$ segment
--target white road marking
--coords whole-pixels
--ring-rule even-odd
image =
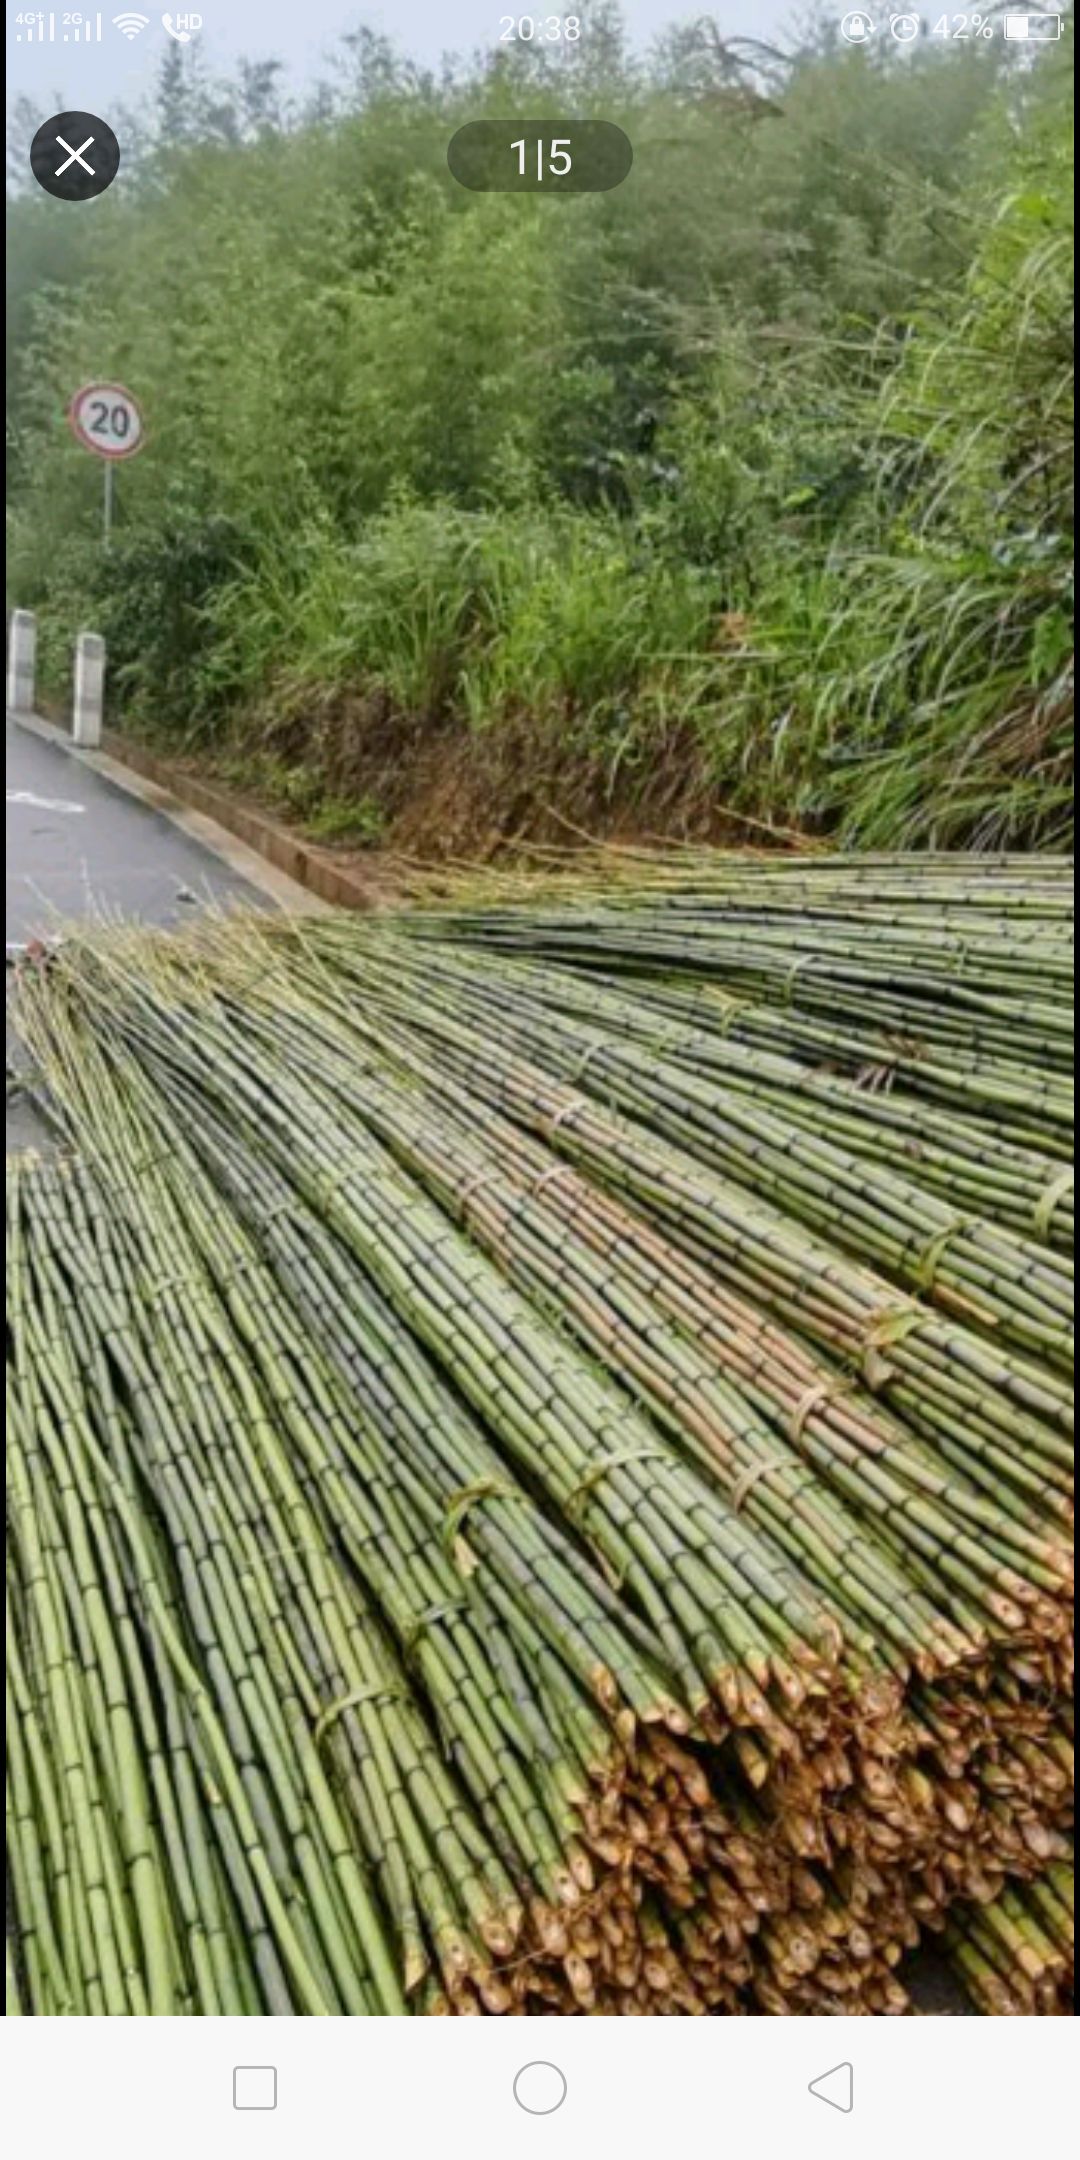
[[[78,802],[45,798],[29,791],[8,789],[6,793],[6,800],[9,805],[18,805],[51,812],[66,814],[84,814],[86,806]]]

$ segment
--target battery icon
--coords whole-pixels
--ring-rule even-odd
[[[1061,36],[1062,20],[1058,14],[1034,14],[1006,13],[1004,20],[1004,35],[1007,40],[1049,42],[1059,41]]]

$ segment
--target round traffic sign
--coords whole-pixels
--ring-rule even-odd
[[[145,438],[144,424],[138,402],[126,388],[116,383],[91,383],[78,390],[70,403],[68,416],[75,435],[83,445],[100,456],[110,459],[121,459],[134,455],[143,445]]]

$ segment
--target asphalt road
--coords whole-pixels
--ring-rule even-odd
[[[199,905],[231,897],[265,905],[262,895],[182,831],[58,746],[8,722],[6,730],[6,941],[9,949],[56,934],[66,922],[104,912],[157,926],[187,920]],[[8,1150],[43,1143],[43,1125],[26,1098],[9,1096],[6,1126]]]
[[[6,939],[10,942],[47,934],[62,922],[103,908],[154,924],[168,924],[182,918],[194,901],[240,894],[255,902],[259,896],[224,865],[167,821],[58,746],[9,724],[6,743],[7,837]]]

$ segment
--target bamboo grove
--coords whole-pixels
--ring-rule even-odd
[[[19,978],[15,1012],[59,1145],[8,1163],[10,2010],[47,2015],[907,2014],[906,1954],[934,1938],[986,2014],[1064,2014],[1072,1988],[1071,899],[1068,866],[1051,859],[735,857],[677,851],[544,875],[444,879],[441,895],[360,917],[208,917],[180,936],[109,927],[71,938]]]

